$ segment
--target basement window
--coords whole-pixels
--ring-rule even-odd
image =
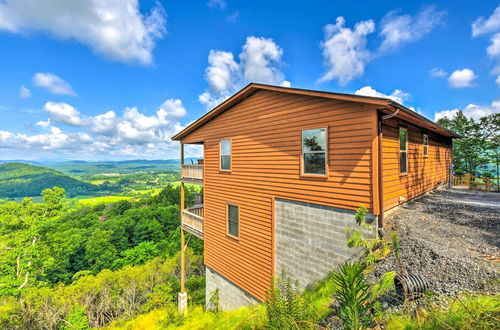
[[[428,135],[425,135],[424,133],[423,138],[424,155],[424,157],[427,157],[428,156],[429,146],[429,140]]]
[[[400,128],[399,131],[399,140],[400,144],[399,151],[400,155],[399,160],[399,164],[400,174],[406,174],[408,171],[408,160],[407,156],[408,142],[408,133],[406,128]]]
[[[327,128],[316,128],[318,129],[302,130],[302,174],[313,175],[326,175],[327,153]]]
[[[231,204],[227,204],[227,231],[228,235],[235,237],[239,237],[239,207],[236,205]]]
[[[224,170],[229,171],[231,170],[231,140],[227,139],[220,141],[220,170]]]

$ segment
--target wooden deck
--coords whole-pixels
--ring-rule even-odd
[[[199,204],[192,207],[182,210],[181,215],[182,224],[182,228],[186,231],[202,239],[204,238],[204,211],[203,204]]]
[[[183,182],[188,183],[194,184],[203,185],[204,173],[203,165],[201,164],[183,164],[181,170],[181,178]]]

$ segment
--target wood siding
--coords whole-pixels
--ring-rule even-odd
[[[373,178],[378,169],[372,166],[376,145],[377,124],[376,111],[372,106],[354,102],[260,90],[235,105],[182,139],[182,143],[204,142],[204,213],[205,263],[219,273],[260,300],[264,300],[266,291],[269,287],[274,268],[273,237],[273,199],[278,197],[355,210],[363,203],[374,213],[378,205],[373,198],[375,189]],[[328,126],[328,174],[325,179],[300,176],[301,130]],[[226,235],[226,203],[234,203],[240,206],[240,227],[239,240]],[[219,171],[219,140],[228,138],[232,139],[232,172]]]
[[[409,199],[413,198],[449,181],[449,170],[452,160],[451,138],[444,137],[412,125],[394,118],[383,122],[383,180],[384,202],[384,210],[388,210],[396,206]],[[399,174],[399,127],[408,128],[408,174]],[[424,158],[423,134],[429,135],[429,156]]]

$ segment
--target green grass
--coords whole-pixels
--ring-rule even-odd
[[[113,203],[117,202],[121,200],[128,200],[132,199],[132,197],[126,196],[105,196],[101,197],[94,197],[82,199],[79,200],[80,203],[87,206],[93,206],[99,204],[104,204]]]
[[[454,298],[449,298],[447,307],[441,307],[431,302],[426,308],[420,308],[416,311],[412,313],[395,313],[382,315],[378,322],[386,325],[386,329],[428,330],[441,329],[500,329],[500,296],[496,295],[464,295]]]
[[[137,195],[146,195],[150,194],[153,196],[158,195],[162,189],[161,188],[158,188],[154,189],[138,190],[132,191],[132,194]]]

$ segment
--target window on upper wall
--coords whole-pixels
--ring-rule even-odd
[[[327,153],[327,128],[318,128],[316,129],[302,130],[302,174],[322,175],[326,175]]]
[[[428,156],[429,146],[429,140],[428,135],[425,135],[424,133],[423,138],[424,155],[424,157],[427,157]]]
[[[239,237],[239,207],[236,205],[231,204],[227,204],[227,231],[228,235],[235,237]]]
[[[220,169],[223,170],[231,170],[231,140],[226,139],[220,141]]]
[[[399,164],[400,174],[404,174],[408,172],[408,161],[407,157],[408,141],[408,133],[407,129],[403,128],[399,128],[399,146],[400,144],[399,151],[400,155],[399,156]]]

